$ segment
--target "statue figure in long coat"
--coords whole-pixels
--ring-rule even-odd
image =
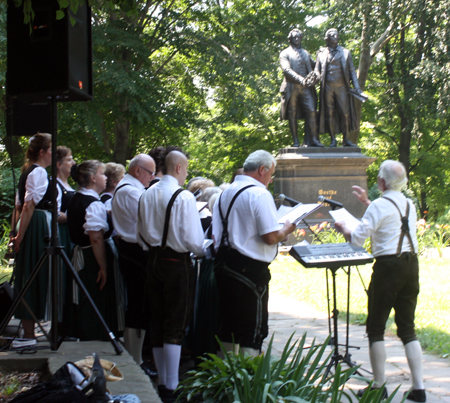
[[[354,104],[354,99],[350,92],[354,91],[358,94],[362,94],[354,67],[350,51],[338,45],[339,37],[338,31],[334,28],[327,31],[325,37],[327,47],[321,48],[317,54],[315,69],[316,73],[320,75],[319,127],[319,134],[325,133],[329,133],[331,137],[331,142],[330,147],[336,147],[336,133],[343,133],[343,146],[350,147],[357,147],[348,138],[348,133],[359,129],[359,122],[356,116],[356,112]],[[353,84],[354,90],[352,88],[351,84]]]
[[[299,147],[299,141],[297,131],[298,124],[297,119],[305,118],[305,133],[302,146],[323,147],[318,138],[316,112],[317,98],[316,91],[314,86],[317,80],[311,78],[311,73],[314,77],[314,62],[309,53],[303,49],[301,45],[303,34],[299,29],[294,29],[287,35],[291,45],[280,53],[280,64],[284,74],[284,79],[280,88],[281,98],[281,120],[289,120],[289,125],[293,140],[293,147]]]

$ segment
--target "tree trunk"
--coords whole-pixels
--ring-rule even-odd
[[[421,188],[420,195],[420,217],[423,219],[428,211],[427,197],[427,193],[426,190],[422,189]]]
[[[129,130],[130,124],[129,119],[124,117],[120,117],[115,120],[115,140],[113,158],[114,161],[121,164],[126,165],[126,161],[129,155]],[[126,96],[119,95],[117,97],[120,111],[124,115],[128,109],[128,104]]]
[[[123,164],[125,167],[128,154],[129,145],[128,147],[129,136],[129,120],[125,119],[115,119],[115,142],[113,158],[115,162]]]

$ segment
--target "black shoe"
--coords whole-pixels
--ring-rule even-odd
[[[346,147],[357,147],[357,145],[353,143],[349,140],[346,140],[343,142],[343,146]]]
[[[148,376],[152,379],[157,378],[158,374],[156,370],[152,369],[150,365],[144,361],[140,365],[141,368],[147,376]]]
[[[370,388],[373,391],[375,391],[379,389],[380,388],[376,388],[372,387],[373,388],[368,387],[367,388],[361,389],[358,390],[357,395],[358,397],[362,397],[366,390]],[[382,396],[382,400],[384,400],[388,398],[388,394],[387,389],[385,386],[383,389]]]
[[[426,394],[424,389],[416,389],[418,390],[413,390],[404,393],[404,396],[406,396],[406,399],[411,400],[417,402],[422,402],[420,403],[426,402]]]
[[[157,386],[158,390],[158,395],[161,397],[165,394],[166,388],[164,385],[159,385]]]
[[[309,146],[312,147],[324,147],[324,145],[318,141],[314,139],[310,141]]]
[[[181,395],[181,390],[172,390],[168,389],[163,385],[158,385],[158,393],[163,403],[173,403],[178,400],[178,402],[182,402],[186,400],[184,399],[179,399],[177,398]]]
[[[337,146],[337,142],[336,139],[332,139],[331,143],[330,143],[329,147],[335,147]]]

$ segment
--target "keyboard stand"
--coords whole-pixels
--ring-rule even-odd
[[[351,360],[351,355],[348,350],[351,348],[360,349],[360,347],[349,345],[349,327],[350,305],[350,282],[351,266],[348,266],[347,271],[343,268],[343,270],[347,275],[347,305],[346,328],[346,343],[340,345],[338,339],[338,321],[339,311],[337,307],[336,278],[336,273],[339,268],[327,268],[326,271],[327,297],[328,315],[329,333],[333,335],[330,339],[330,345],[333,345],[333,354],[325,372],[325,379],[328,375],[334,365],[335,369],[339,363],[343,362],[351,368],[357,366],[355,362]],[[330,301],[329,282],[328,271],[330,271],[332,277],[333,299],[333,311],[330,313]],[[339,353],[339,346],[345,346],[345,354],[343,355]],[[361,367],[360,369],[370,374],[371,372]],[[363,376],[359,370],[355,371],[359,376]],[[331,319],[333,319],[333,331],[331,327]]]

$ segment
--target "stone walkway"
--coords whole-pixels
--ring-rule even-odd
[[[328,338],[329,331],[327,315],[316,311],[304,303],[290,299],[271,293],[269,303],[269,327],[270,333],[266,341],[267,343],[274,333],[274,355],[280,355],[289,337],[294,331],[298,339],[306,332],[308,346],[315,337],[318,344]],[[424,378],[428,403],[450,403],[450,360],[437,358],[428,354],[424,354]],[[386,375],[388,392],[391,393],[397,386],[402,385],[393,400],[394,403],[400,402],[403,396],[403,392],[408,390],[411,385],[409,369],[406,360],[402,343],[399,339],[392,337],[386,337],[386,346],[387,356]],[[359,347],[361,349],[350,349],[351,358],[354,363],[371,372],[368,350],[368,341],[365,337],[365,326],[350,325],[349,338],[349,345]],[[346,329],[344,323],[339,323],[338,339],[340,344],[345,344]],[[361,381],[351,380],[346,384],[350,389],[357,390],[367,385]],[[365,373],[370,378],[371,374]]]
[[[20,355],[14,352],[0,352],[0,371],[7,372],[15,370],[29,370],[47,365],[53,373],[67,361],[76,361],[95,352],[99,353],[100,357],[115,362],[124,376],[124,381],[107,384],[112,394],[134,393],[140,397],[142,403],[157,403],[161,402],[152,386],[150,380],[134,362],[126,351],[121,356],[116,356],[110,342],[64,342],[57,351],[41,350],[32,355]],[[274,333],[273,355],[280,355],[289,337],[295,331],[295,337],[300,338],[306,331],[308,346],[315,337],[318,344],[327,338],[329,333],[327,316],[300,302],[285,298],[271,292],[269,304],[269,324],[270,332],[266,344]],[[450,403],[450,360],[437,358],[424,353],[424,372],[428,403]],[[388,392],[392,392],[397,386],[401,385],[399,393],[393,399],[394,403],[400,403],[404,391],[409,389],[411,381],[402,343],[397,338],[387,337],[386,342],[388,362],[386,367]],[[351,360],[366,370],[371,371],[368,355],[368,343],[364,336],[366,327],[351,325],[349,334],[351,346],[361,347],[358,349],[350,349]],[[366,385],[362,381],[350,380],[346,387],[356,390]],[[345,324],[340,323],[338,336],[340,344],[345,344]]]

